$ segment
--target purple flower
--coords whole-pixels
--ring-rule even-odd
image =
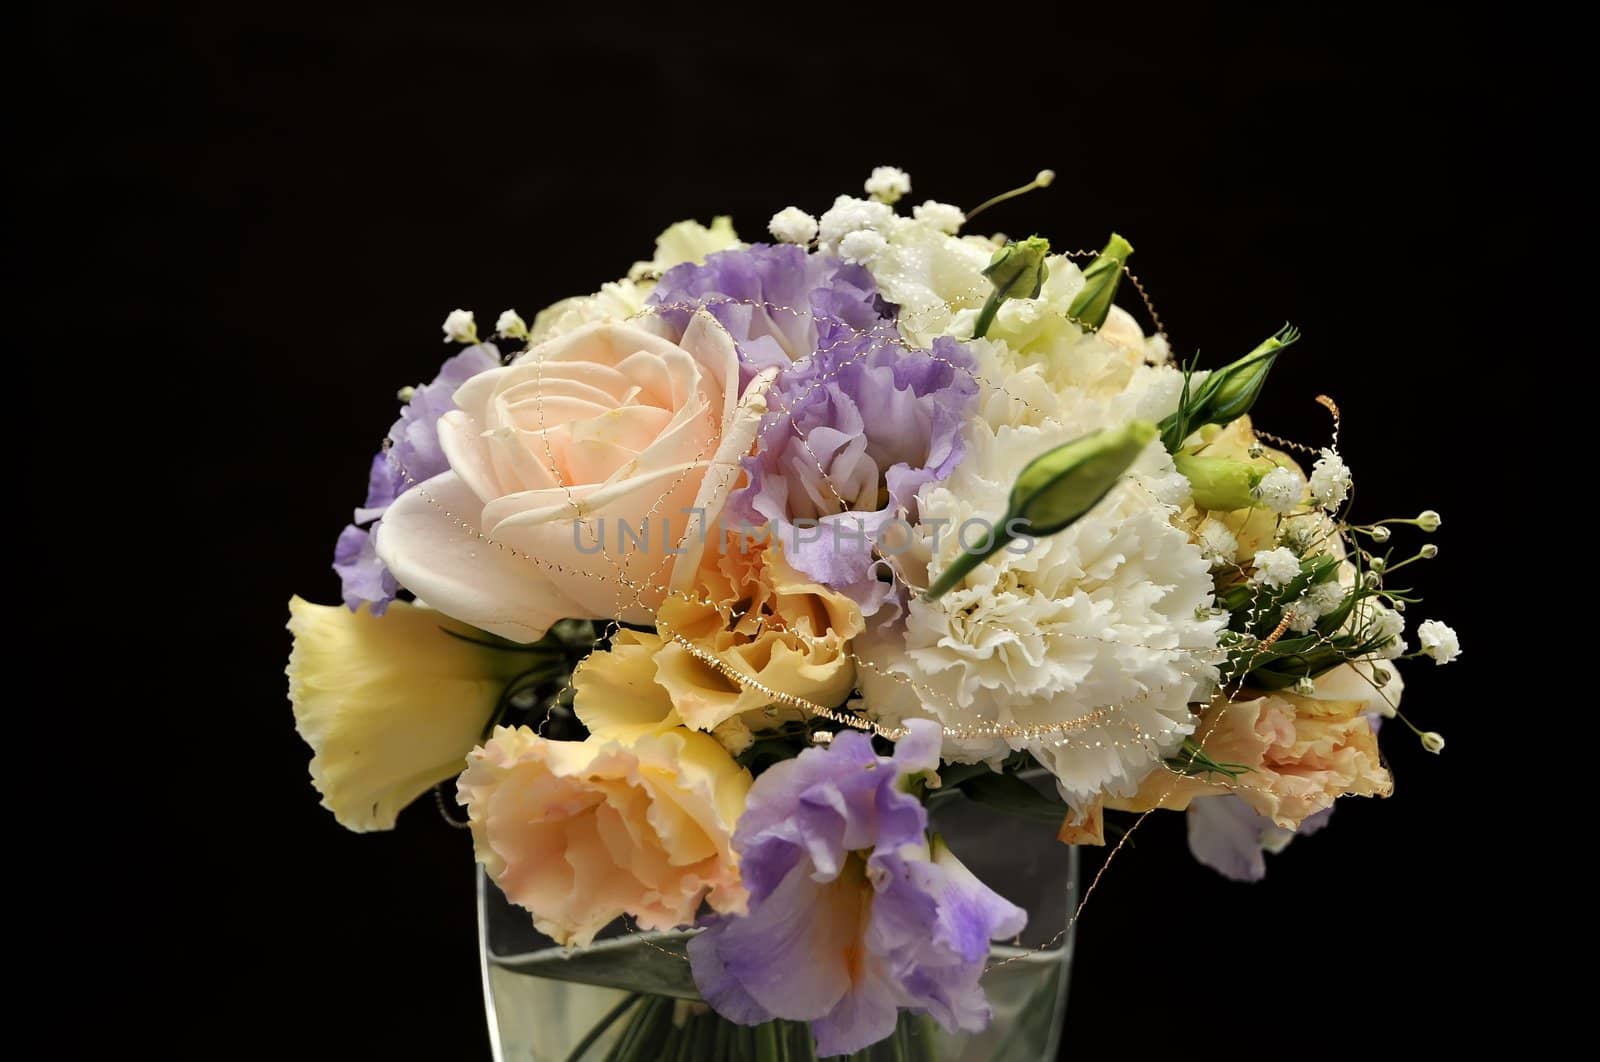
[[[365,503],[354,511],[354,522],[342,531],[336,544],[333,568],[341,577],[343,602],[354,612],[365,601],[374,615],[381,615],[399,588],[395,579],[375,553],[372,533],[389,505],[412,484],[419,483],[450,469],[439,442],[436,423],[443,414],[456,408],[452,396],[465,380],[500,364],[498,351],[492,344],[479,344],[465,349],[445,361],[433,382],[417,387],[388,433],[390,453],[379,452],[372,461]]]
[[[1331,818],[1333,807],[1328,807],[1305,818],[1297,830],[1284,829],[1257,812],[1239,796],[1226,794],[1192,801],[1187,814],[1188,840],[1191,853],[1198,862],[1235,881],[1260,881],[1266,874],[1265,854],[1281,852],[1296,836],[1308,835],[1322,829]]]
[[[892,585],[877,579],[872,544],[882,540],[886,552],[903,549],[911,528],[891,529],[892,523],[915,520],[916,492],[922,485],[948,477],[964,455],[961,431],[978,394],[972,355],[955,339],[937,338],[929,351],[904,347],[891,324],[870,333],[841,334],[842,329],[825,323],[823,352],[782,372],[767,396],[770,412],[763,421],[757,453],[744,461],[750,482],[730,498],[730,513],[754,526],[767,525],[778,538],[788,560],[799,571],[850,596],[871,616],[888,596]]]
[[[666,271],[649,298],[674,341],[682,335],[695,308],[704,306],[733,336],[741,358],[741,386],[746,386],[760,369],[783,366],[812,355],[819,348],[819,324],[825,319],[857,332],[871,331],[893,314],[888,304],[877,296],[875,281],[865,268],[820,255],[810,255],[795,245],[759,245],[711,254],[702,265],[687,263]]]
[[[909,777],[937,766],[942,732],[931,720],[913,720],[890,758],[875,754],[870,736],[842,730],[827,748],[812,748],[767,770],[754,783],[733,840],[750,898],[748,916],[718,916],[688,945],[694,976],[702,997],[727,1018],[748,1025],[779,1018],[810,1022],[820,1056],[852,1053],[891,1034],[901,1007],[927,1012],[949,1030],[981,1031],[991,1014],[979,982],[991,941],[1018,935],[1027,920],[1024,912],[979,882],[938,840],[928,843],[926,809],[906,790]]]

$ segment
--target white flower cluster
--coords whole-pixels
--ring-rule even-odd
[[[1301,568],[1298,556],[1288,548],[1278,547],[1261,551],[1255,554],[1252,564],[1256,570],[1252,578],[1253,582],[1273,588],[1279,588],[1292,581],[1300,575]]]
[[[1294,511],[1301,503],[1305,489],[1305,482],[1297,471],[1291,468],[1279,466],[1266,473],[1253,489],[1252,494],[1261,505],[1275,513],[1285,515]]]
[[[817,220],[809,214],[795,206],[789,206],[778,212],[770,219],[768,227],[773,237],[782,243],[789,243],[805,246],[816,238],[819,228]]]
[[[1461,651],[1458,635],[1451,627],[1437,620],[1427,620],[1420,624],[1417,630],[1417,635],[1421,651],[1440,665],[1449,663],[1460,657]]]
[[[1320,508],[1335,512],[1346,500],[1352,485],[1352,476],[1341,456],[1331,448],[1324,448],[1314,464],[1308,487],[1311,498]]]
[[[873,171],[865,183],[865,190],[873,200],[892,205],[896,203],[911,191],[911,178],[904,170],[891,166],[877,166]]]

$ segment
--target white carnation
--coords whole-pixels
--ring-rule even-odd
[[[1301,502],[1305,485],[1301,476],[1291,468],[1279,466],[1267,473],[1252,491],[1253,496],[1264,507],[1280,515],[1292,512]]]
[[[902,627],[884,621],[858,641],[859,682],[867,709],[888,721],[932,715],[951,728],[992,722],[1018,728],[1083,721],[1076,729],[1040,737],[946,739],[947,758],[997,761],[1015,749],[1027,749],[1055,775],[1060,792],[1076,809],[1086,809],[1102,791],[1126,795],[1194,729],[1189,703],[1209,699],[1216,679],[1213,650],[1225,615],[1213,615],[1210,569],[1199,547],[1171,520],[1176,511],[1147,486],[1172,472],[1171,456],[1154,441],[1122,482],[1086,516],[1056,535],[1033,541],[1029,550],[996,554],[937,602],[911,596]],[[1045,366],[1014,354],[1004,344],[978,341],[981,414],[967,431],[968,454],[949,481],[926,485],[917,495],[921,523],[911,548],[896,563],[913,581],[926,586],[958,552],[957,530],[967,520],[992,521],[1004,512],[1015,476],[1029,460],[1055,445],[1139,415],[1158,420],[1176,406],[1177,392],[1161,373],[1126,377],[1115,390],[1100,387],[1106,367],[1121,360],[1105,343],[1083,353],[1076,381],[1051,386]]]
[[[941,232],[952,235],[957,234],[966,221],[964,213],[954,205],[928,200],[922,204],[914,207],[912,213],[916,220],[931,226]]]
[[[1427,620],[1420,624],[1417,630],[1417,636],[1422,652],[1440,665],[1454,661],[1461,653],[1459,639],[1455,631],[1449,626],[1438,620]]]
[[[893,166],[877,166],[873,171],[865,183],[864,189],[873,199],[886,204],[893,204],[911,191],[911,179],[905,171]]]
[[[1256,571],[1252,578],[1253,582],[1275,588],[1282,587],[1300,575],[1300,562],[1295,553],[1286,548],[1279,547],[1257,552],[1254,556],[1252,564]]]
[[[1330,511],[1337,510],[1346,500],[1352,485],[1352,476],[1341,456],[1331,448],[1324,448],[1314,465],[1308,486],[1312,500],[1321,507]]]
[[[782,243],[788,243],[806,246],[816,237],[819,227],[816,219],[798,207],[790,206],[778,212],[770,219],[768,227],[773,237]]]

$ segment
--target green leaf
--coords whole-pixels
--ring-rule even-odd
[[[959,787],[968,799],[997,811],[1036,821],[1058,824],[1070,813],[1068,807],[1058,799],[1045,795],[1028,783],[1014,775],[988,771],[962,781]]]

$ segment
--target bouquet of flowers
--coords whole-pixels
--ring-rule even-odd
[[[892,1035],[904,1010],[954,1030],[981,1029],[991,1018],[981,980],[991,942],[1017,937],[1025,918],[1000,881],[979,881],[928,824],[933,793],[1006,814],[1053,815],[1063,844],[1103,844],[1106,812],[1186,811],[1194,855],[1232,878],[1260,878],[1266,853],[1323,824],[1339,796],[1387,796],[1392,784],[1376,743],[1380,723],[1397,718],[1436,753],[1444,741],[1400,716],[1400,658],[1455,659],[1458,639],[1442,622],[1421,622],[1408,653],[1405,612],[1418,601],[1400,572],[1436,554],[1437,513],[1353,523],[1335,403],[1319,396],[1311,446],[1257,430],[1249,414],[1276,361],[1300,336],[1288,326],[1223,366],[1177,361],[1152,307],[1148,334],[1116,297],[1144,290],[1127,266],[1133,247],[1115,233],[1099,252],[1055,253],[1047,240],[964,232],[993,203],[1051,183],[1051,172],[968,213],[934,200],[900,213],[910,178],[880,166],[861,197],[841,196],[818,218],[791,206],[770,218],[771,242],[742,243],[728,220],[673,225],[626,277],[524,319],[508,309],[486,340],[463,309],[443,322],[454,351],[431,382],[400,390],[401,411],[372,463],[366,498],[334,549],[345,608],[291,600],[290,697],[323,804],[352,831],[391,829],[403,806],[452,778],[486,874],[558,944],[582,947],[619,916],[648,931],[698,926],[687,950],[701,998],[746,1035],[751,1056],[775,1059],[774,1022],[807,1023],[818,1055],[850,1054]],[[1043,768],[1052,785],[1032,786],[1018,774]]]

